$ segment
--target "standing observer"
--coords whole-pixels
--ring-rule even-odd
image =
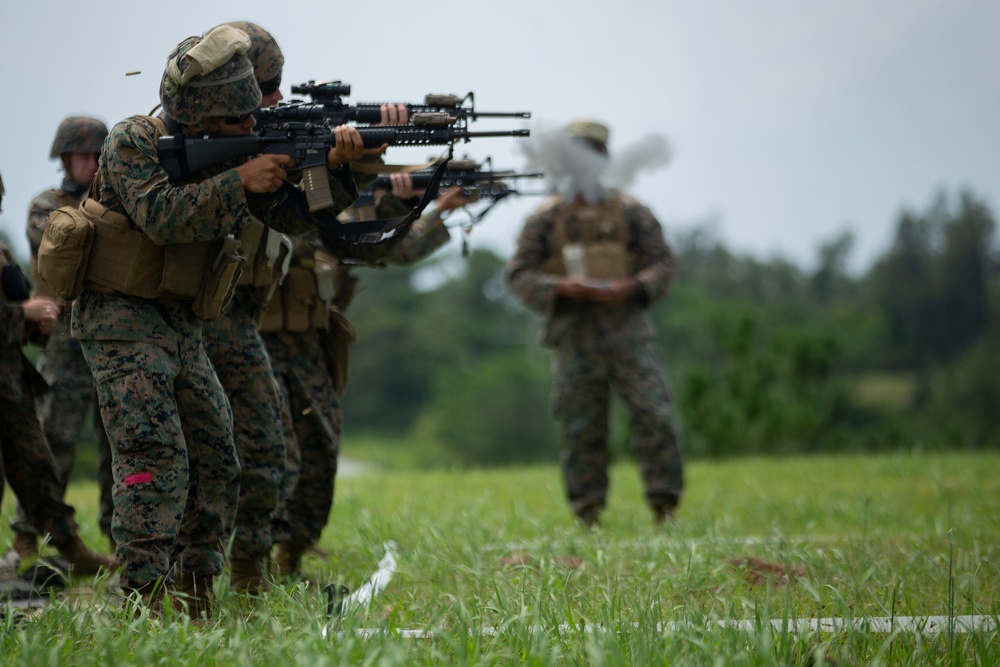
[[[100,493],[100,528],[110,539],[113,508],[111,493],[112,480],[110,447],[98,407],[93,378],[84,358],[79,342],[70,337],[70,310],[65,308],[38,357],[38,370],[51,388],[39,402],[38,413],[44,435],[54,457],[63,497],[75,462],[77,442],[86,416],[93,409],[98,459],[97,481]],[[78,206],[87,195],[97,170],[99,155],[108,132],[104,123],[96,118],[75,116],[64,119],[59,125],[50,153],[50,159],[60,159],[65,173],[61,186],[39,194],[30,204],[26,232],[32,256],[34,295],[60,300],[40,278],[37,269],[37,255],[50,213],[63,206]],[[19,507],[11,528],[15,531],[14,549],[22,559],[37,555],[37,532]]]
[[[639,463],[647,501],[658,524],[673,516],[683,491],[682,460],[666,384],[654,351],[652,321],[646,308],[667,293],[674,273],[675,259],[653,214],[636,200],[614,190],[605,190],[596,179],[545,203],[527,219],[505,274],[512,292],[530,308],[546,316],[543,344],[555,348],[553,409],[562,431],[561,467],[570,510],[587,526],[596,526],[605,507],[609,483],[608,417],[611,388],[620,395],[629,410],[633,451]],[[566,146],[575,159],[597,166],[580,172],[598,174],[607,161],[609,128],[592,121],[577,121],[566,127]]]
[[[46,383],[24,355],[22,345],[30,339],[35,340],[50,334],[58,321],[60,308],[52,299],[30,296],[28,282],[6,247],[0,244],[0,497],[6,477],[30,525],[49,535],[52,543],[66,559],[75,572],[81,574],[96,574],[101,568],[110,569],[115,565],[113,560],[90,550],[78,536],[73,519],[74,509],[63,502],[60,481],[56,473],[55,465],[39,424],[35,404],[36,397],[46,390]],[[0,178],[0,211],[2,211],[3,183]]]

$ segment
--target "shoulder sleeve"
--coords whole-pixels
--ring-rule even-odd
[[[528,217],[520,234],[514,254],[506,266],[505,276],[512,293],[534,311],[546,314],[551,313],[555,306],[557,285],[561,279],[559,275],[546,272],[544,266],[549,255],[556,208],[552,203],[545,205],[533,214]]]
[[[39,195],[32,200],[29,209],[26,231],[27,238],[29,242],[32,259],[37,258],[38,249],[50,214],[59,207],[59,202],[53,191],[49,190]]]
[[[676,259],[666,241],[660,224],[649,209],[632,198],[623,197],[623,213],[629,228],[629,251],[633,261],[634,275],[641,287],[644,300],[648,303],[664,296],[668,292],[675,273]]]
[[[101,188],[101,203],[128,216],[134,224],[158,244],[197,242],[222,237],[237,231],[249,220],[250,213],[238,174],[233,168],[195,182],[173,185],[159,162],[157,144],[159,133],[151,118],[133,117],[114,125],[105,143],[100,162]]]

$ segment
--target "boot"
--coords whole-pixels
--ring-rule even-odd
[[[12,548],[17,554],[21,560],[29,560],[35,558],[39,555],[37,543],[37,536],[31,533],[20,532],[16,532]]]
[[[310,545],[306,544],[288,543],[279,543],[276,547],[274,561],[277,566],[279,574],[283,576],[293,576],[298,573],[302,556]]]
[[[182,573],[173,591],[174,599],[187,609],[188,616],[192,621],[209,620],[212,616],[212,610],[215,599],[213,587],[213,577],[188,573]]]
[[[62,556],[68,561],[74,574],[97,574],[102,568],[108,571],[118,566],[113,558],[95,552],[89,549],[78,536],[61,545],[56,545]]]
[[[603,508],[595,506],[583,509],[577,515],[577,517],[584,526],[589,529],[597,529],[601,528],[601,521],[600,516]]]
[[[269,587],[264,577],[264,559],[232,558],[230,562],[230,591],[252,595],[257,595]]]
[[[676,503],[668,503],[670,502],[658,505],[652,507],[654,522],[654,524],[659,526],[671,524],[674,519],[677,507]]]

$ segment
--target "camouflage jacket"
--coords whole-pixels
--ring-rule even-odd
[[[636,318],[636,313],[667,293],[675,271],[675,257],[666,242],[660,225],[650,210],[632,197],[621,195],[623,213],[628,230],[628,250],[634,277],[640,285],[639,296],[623,308],[609,308],[599,304],[575,302],[557,296],[557,286],[563,276],[545,271],[545,265],[555,247],[554,228],[560,208],[569,205],[558,197],[549,200],[528,217],[519,237],[517,247],[506,268],[506,278],[512,292],[531,309],[547,317],[543,343],[554,345],[568,331],[592,321],[597,322],[613,319],[621,323],[627,320],[645,320],[644,327],[652,327],[647,317]]]
[[[283,233],[300,234],[314,228],[317,220],[309,213],[304,194],[298,191],[281,203],[276,195],[245,192],[233,165],[209,169],[181,184],[172,184],[159,162],[157,146],[159,134],[156,124],[149,117],[135,116],[116,124],[111,130],[101,156],[97,177],[100,183],[98,201],[113,211],[127,215],[136,227],[158,244],[186,243],[212,240],[236,233],[254,216],[269,226]],[[147,300],[120,294],[100,294],[85,289],[73,307],[73,335],[80,339],[156,340],[166,323],[154,300]],[[336,207],[346,208],[357,197],[357,190],[349,169],[343,168],[329,174]]]

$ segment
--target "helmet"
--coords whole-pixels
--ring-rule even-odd
[[[254,69],[255,77],[259,83],[267,83],[280,78],[282,72],[284,61],[283,53],[272,35],[259,25],[245,21],[235,21],[224,24],[235,28],[247,34],[250,38],[250,48],[246,55],[250,60]]]
[[[583,138],[606,146],[609,138],[609,127],[593,120],[579,120],[569,124],[566,128],[566,132],[570,137]]]
[[[232,27],[223,25],[213,29],[201,37],[190,37],[178,44],[170,55],[160,84],[160,99],[165,112],[171,118],[184,125],[196,124],[207,118],[221,116],[237,116],[249,113],[257,109],[262,98],[251,63],[245,55],[251,46],[247,34]]]
[[[54,159],[65,153],[100,153],[105,139],[108,134],[108,130],[104,123],[94,118],[82,116],[75,116],[64,119],[59,126],[50,153],[50,159]]]

